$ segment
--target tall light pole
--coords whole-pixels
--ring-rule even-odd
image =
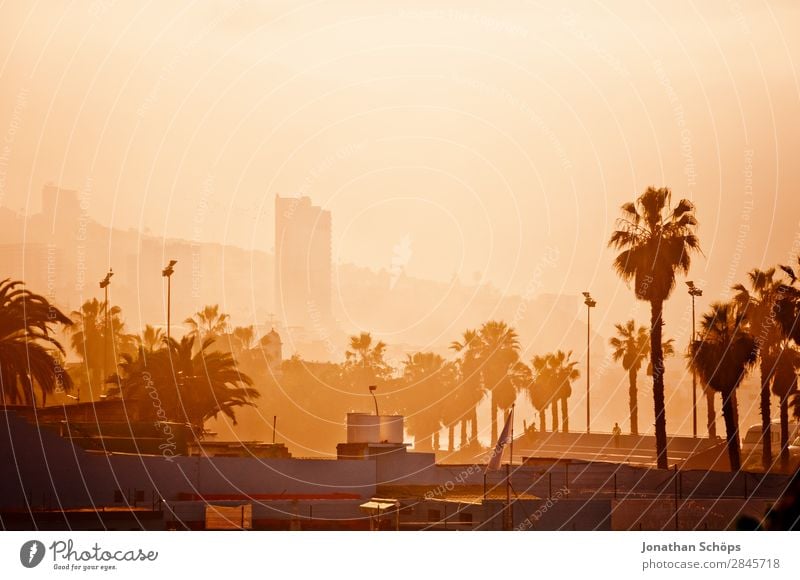
[[[692,299],[692,344],[696,339],[695,306],[695,298],[703,295],[702,290],[696,287],[693,281],[686,281],[688,288],[688,292]],[[692,403],[693,433],[693,438],[697,438],[697,395],[696,372],[694,369],[694,365],[692,365]]]
[[[582,292],[585,299],[584,303],[587,307],[587,350],[586,373],[586,414],[587,434],[590,433],[590,337],[590,320],[591,308],[595,307],[597,303],[591,296],[589,292]]]
[[[103,391],[105,382],[107,377],[108,341],[109,341],[109,323],[110,317],[109,312],[108,289],[113,272],[110,267],[108,272],[104,278],[99,284],[100,288],[104,290],[104,310],[105,314],[104,327],[104,333],[103,362],[102,366],[103,372],[100,389]]]
[[[377,386],[375,385],[369,385],[369,390],[372,396],[374,401],[375,411],[376,417],[379,417],[379,414],[377,400],[375,394],[376,389],[377,391]]]
[[[170,330],[171,326],[171,276],[174,272],[174,266],[177,262],[177,260],[170,260],[169,264],[162,270],[162,276],[167,278],[167,339],[169,340],[171,336]]]

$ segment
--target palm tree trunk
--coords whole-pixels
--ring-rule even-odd
[[[770,388],[771,368],[771,361],[762,353],[760,364],[760,377],[761,381],[760,402],[760,406],[762,429],[762,464],[767,471],[770,467],[772,463],[771,432]]]
[[[553,399],[553,400],[550,406],[551,408],[552,427],[552,432],[555,433],[559,431],[558,403],[558,399]]]
[[[440,441],[439,442],[440,437],[438,429],[433,435],[433,448],[434,452],[439,451]]]
[[[546,426],[546,410],[542,408],[539,412],[540,426],[539,431],[541,432],[545,432],[547,431]]]
[[[498,410],[497,403],[493,392],[491,395],[491,440],[492,444],[496,443],[498,437],[497,422],[497,412]]]
[[[632,435],[638,435],[638,395],[636,370],[632,367],[629,371],[629,403],[630,425],[630,431]]]
[[[448,451],[453,452],[455,448],[455,441],[454,443],[455,435],[455,423],[450,423],[448,426]]]
[[[460,443],[459,447],[464,448],[467,444],[468,438],[467,423],[468,419],[465,415],[460,422]]]
[[[716,439],[717,435],[716,428],[716,417],[714,397],[715,391],[708,387],[704,387],[705,392],[707,411],[707,430],[709,439]]]
[[[784,468],[788,465],[789,457],[789,452],[788,448],[789,440],[788,402],[788,392],[787,396],[781,397],[780,406],[780,439],[781,449],[780,456],[781,464]]]
[[[740,470],[741,466],[737,414],[735,392],[734,390],[727,394],[723,393],[722,411],[726,429],[726,434],[728,451],[731,470],[735,472]]]
[[[562,429],[562,432],[567,433],[569,432],[568,402],[566,397],[562,397],[561,400]]]
[[[655,300],[651,302],[651,358],[653,369],[653,388],[655,424],[657,467],[661,469],[667,469],[668,465],[664,386],[664,370],[662,340],[662,328],[663,302]]]
[[[477,441],[478,435],[478,426],[477,411],[477,407],[473,407],[471,411],[471,420],[470,418],[471,426],[471,433],[470,442]]]

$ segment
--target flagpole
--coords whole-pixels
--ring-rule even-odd
[[[509,461],[512,466],[513,464],[513,453],[514,431],[514,416],[515,404],[512,404],[511,409],[511,422],[510,429],[511,433],[510,446],[510,456]]]
[[[510,481],[511,471],[511,466],[513,463],[513,452],[514,430],[514,415],[515,405],[512,403],[510,418],[510,440],[509,449],[510,453],[506,471],[506,507],[508,527],[509,531],[513,530],[513,512],[511,506],[511,485]]]

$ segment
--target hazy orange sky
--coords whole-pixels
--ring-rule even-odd
[[[104,224],[145,229],[157,235],[221,242],[267,250],[273,247],[273,195],[304,193],[333,212],[335,260],[389,269],[400,243],[409,275],[471,283],[481,277],[503,292],[522,292],[534,281],[536,291],[572,293],[591,288],[601,305],[597,317],[602,329],[631,312],[632,296],[609,269],[613,254],[605,246],[619,206],[653,183],[696,201],[704,256],[697,259],[691,276],[714,298],[751,267],[787,261],[800,234],[800,130],[800,86],[795,69],[800,56],[800,9],[795,2],[508,2],[501,8],[475,2],[350,2],[139,3],[96,0],[81,4],[13,2],[0,6],[0,204],[22,211],[38,212],[41,187],[47,181],[90,191],[90,215]],[[667,316],[682,316],[688,303],[683,295]],[[554,248],[559,256],[554,266],[539,267]]]

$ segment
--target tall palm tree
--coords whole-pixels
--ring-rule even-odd
[[[502,321],[488,321],[482,325],[479,331],[480,343],[480,357],[484,386],[490,394],[491,402],[491,439],[496,442],[498,433],[497,424],[497,413],[499,409],[508,410],[514,402],[516,395],[515,388],[510,372],[515,364],[519,359],[519,341],[515,330]]]
[[[71,313],[72,323],[70,344],[83,361],[91,400],[102,394],[104,382],[115,372],[117,358],[124,353],[129,353],[135,350],[136,336],[127,333],[121,314],[121,309],[117,306],[107,307],[106,303],[95,298],[85,301],[79,309]],[[104,369],[107,376],[103,376]]]
[[[165,347],[149,354],[141,347],[136,356],[124,354],[120,366],[120,395],[132,404],[138,404],[146,411],[157,413],[158,409],[152,402],[157,399],[166,420],[190,425],[198,438],[202,437],[204,422],[222,413],[236,423],[235,408],[253,404],[253,400],[261,395],[253,386],[253,380],[239,369],[231,353],[209,350],[214,338],[209,338],[196,347],[196,337],[186,336],[179,341],[168,339]],[[165,420],[160,416],[156,416],[157,420]]]
[[[24,288],[22,282],[5,279],[0,284],[0,401],[9,404],[35,405],[37,388],[43,406],[46,402],[46,397],[60,387],[68,391],[72,388],[72,380],[62,367],[63,347],[53,336],[53,325],[71,326],[71,320],[45,298]]]
[[[476,442],[478,437],[478,429],[477,408],[485,394],[482,378],[480,361],[481,347],[481,340],[477,331],[469,329],[464,332],[460,341],[452,341],[450,349],[461,355],[458,361],[457,366],[459,380],[458,393],[458,399],[459,407],[462,411],[461,428],[461,445],[465,446],[468,442]],[[467,422],[471,428],[469,438],[467,435]]]
[[[197,339],[197,345],[201,346],[204,341],[210,338],[215,338],[223,334],[227,331],[229,322],[229,314],[221,313],[219,305],[216,304],[212,305],[207,305],[190,317],[185,319],[184,323],[188,325],[190,330],[189,335]]]
[[[627,282],[633,282],[636,299],[650,302],[651,316],[650,359],[653,365],[653,387],[655,422],[657,462],[658,467],[664,469],[668,467],[665,405],[664,392],[664,359],[662,347],[663,306],[674,288],[676,273],[687,273],[691,263],[691,253],[699,250],[699,241],[695,233],[697,223],[694,213],[694,205],[684,198],[671,208],[671,191],[666,188],[657,189],[650,187],[633,203],[627,203],[622,206],[622,216],[617,223],[617,229],[611,235],[609,246],[621,250],[614,262],[614,267],[620,277]]]
[[[430,352],[419,352],[408,355],[404,363],[403,378],[407,387],[404,397],[406,404],[405,410],[407,417],[406,423],[409,431],[415,438],[415,448],[426,451],[438,451],[438,434],[446,418],[447,399],[455,388],[455,372],[454,365],[445,361],[440,355]],[[449,430],[451,441],[453,440],[453,431]]]
[[[565,352],[560,349],[554,353],[552,361],[557,387],[557,395],[561,405],[562,421],[562,432],[569,432],[569,422],[568,399],[572,393],[572,383],[580,377],[580,373],[577,368],[578,362],[571,359],[572,355],[572,351]]]
[[[791,346],[785,345],[783,349],[777,354],[772,384],[772,391],[779,399],[780,435],[781,465],[787,466],[789,458],[789,426],[788,419],[789,401],[798,391],[798,381],[797,374],[800,367],[800,352]]]
[[[643,326],[636,327],[635,321],[631,319],[624,324],[614,324],[618,335],[608,340],[613,350],[612,354],[614,362],[621,362],[623,369],[628,372],[629,386],[629,401],[630,431],[632,435],[638,435],[638,400],[637,375],[643,363],[649,358],[650,338],[648,329]]]
[[[691,343],[689,355],[690,367],[694,369],[702,383],[721,393],[722,399],[722,411],[726,429],[727,444],[730,463],[732,471],[737,471],[741,468],[738,428],[738,413],[736,399],[736,390],[749,370],[754,366],[757,358],[754,339],[746,330],[743,314],[735,303],[713,303],[708,313],[703,316],[701,324],[701,338]]]
[[[748,273],[749,289],[742,284],[738,284],[733,287],[735,292],[734,300],[744,314],[750,333],[755,339],[759,361],[760,381],[760,408],[762,428],[762,462],[766,470],[772,463],[770,388],[773,380],[777,353],[782,339],[780,327],[776,322],[773,312],[778,298],[778,291],[781,285],[775,277],[775,268],[764,270],[754,269]]]

